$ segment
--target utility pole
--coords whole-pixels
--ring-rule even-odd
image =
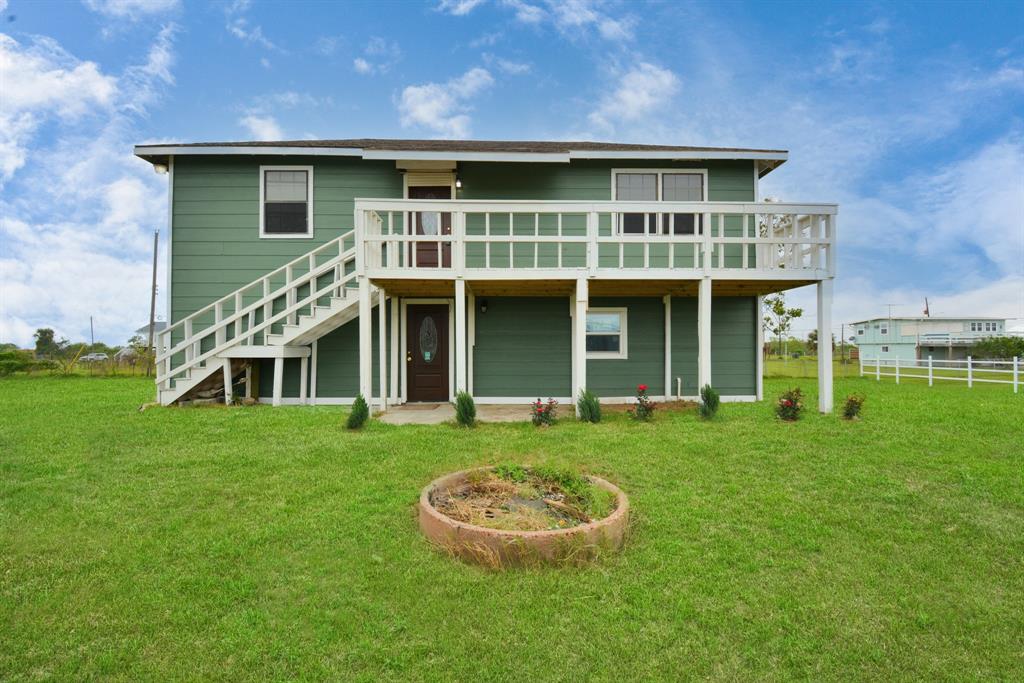
[[[159,230],[154,231],[153,254],[152,276],[151,291],[151,306],[149,320],[149,326],[147,354],[152,354],[155,360],[154,336],[155,320],[155,311],[157,288],[157,267]],[[152,362],[147,362],[147,377],[152,367]]]
[[[93,319],[93,316],[90,316],[90,344],[91,346],[95,344]]]

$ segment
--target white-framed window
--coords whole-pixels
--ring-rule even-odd
[[[880,327],[880,334],[882,335],[886,335],[888,334],[888,330],[887,326],[884,325]]]
[[[888,353],[889,351],[889,346],[885,345],[881,346],[881,351],[884,353]]]
[[[857,334],[862,336],[863,334],[864,336],[865,332],[864,328],[858,328],[857,333]]]
[[[977,322],[971,322],[970,325],[970,331],[974,332],[982,330],[981,329],[981,324]]]
[[[707,201],[708,191],[708,173],[706,169],[612,169],[612,201],[679,202],[696,202]],[[701,215],[689,213],[660,214],[656,213],[627,213],[617,216],[616,227],[617,234],[662,234],[693,235],[701,233]]]
[[[587,358],[623,359],[627,358],[628,343],[627,338],[627,308],[589,308],[586,315],[586,346]]]
[[[260,166],[260,238],[312,238],[314,233],[313,214],[313,166],[278,166]]]
[[[989,332],[993,332],[997,331],[997,326],[996,322],[985,322],[985,331]]]

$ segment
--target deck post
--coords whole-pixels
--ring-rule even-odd
[[[233,401],[232,370],[232,362],[230,358],[223,358],[223,371],[224,393],[225,405],[231,405]]]
[[[393,401],[399,402],[399,299],[392,295],[391,302],[390,359],[390,395]]]
[[[300,381],[299,396],[300,404],[304,405],[308,404],[308,393],[309,381],[308,377],[309,369],[309,358],[305,356],[300,358]]]
[[[467,287],[467,331],[466,354],[467,376],[466,382],[467,386],[466,391],[472,396],[474,392],[474,353],[476,334],[476,297],[471,287]]]
[[[386,293],[383,288],[378,288],[378,345],[379,349],[378,368],[378,381],[380,410],[384,412],[387,408],[388,387],[387,382],[387,316]]]
[[[756,401],[763,400],[764,357],[764,331],[763,296],[756,297],[756,323],[757,327],[755,332],[757,352],[756,361]]]
[[[312,343],[311,354],[310,389],[309,393],[310,399],[310,404],[315,405],[317,404],[317,383],[318,361],[318,340],[314,339]]]
[[[972,358],[969,354],[967,357],[967,384],[968,388],[973,388],[973,377],[972,362]]]
[[[252,388],[253,378],[252,363],[251,361],[246,364],[245,371],[245,398],[250,399],[254,397],[253,386]]]
[[[358,321],[359,343],[359,393],[362,394],[368,405],[372,405],[372,314],[369,279],[364,275],[360,275],[358,279],[359,297],[359,317]]]
[[[825,279],[818,282],[817,287],[818,379],[819,411],[823,413],[831,413],[833,409],[833,372],[832,353],[831,314],[833,294],[833,279]]]
[[[464,279],[458,277],[455,281],[455,345],[456,393],[467,391],[467,357],[466,350],[467,346],[466,301],[466,284]]]
[[[671,295],[666,295],[663,297],[664,309],[664,395],[666,401],[670,400],[672,395],[671,387],[672,361],[671,315],[672,299]]]
[[[930,355],[928,358],[928,384],[930,387],[933,386],[934,377],[933,374],[933,357]]]
[[[587,365],[586,360],[586,319],[589,300],[588,280],[584,278],[577,278],[575,292],[575,308],[573,318],[573,324],[572,355],[574,372],[572,386],[574,407],[578,415],[578,400],[582,392],[586,390]]]
[[[712,281],[710,277],[704,277],[699,281],[698,298],[698,384],[697,389],[698,393],[703,387],[712,383],[711,366],[711,322],[712,296]]]
[[[281,405],[283,384],[284,364],[284,359],[281,355],[274,358],[273,392],[272,395],[272,406],[277,407]]]

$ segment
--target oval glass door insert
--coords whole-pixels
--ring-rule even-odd
[[[436,355],[438,343],[438,333],[436,325],[431,316],[427,316],[422,319],[419,331],[419,345],[423,360],[428,363],[432,362]]]

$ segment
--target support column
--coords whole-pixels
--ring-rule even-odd
[[[467,391],[467,356],[466,351],[467,347],[466,302],[466,290],[465,281],[461,278],[455,280],[455,360],[456,379],[455,388],[456,393]]]
[[[313,406],[317,404],[317,382],[318,360],[318,340],[314,339],[312,343],[311,358],[310,389],[310,402]]]
[[[378,364],[378,378],[379,402],[381,411],[385,411],[387,407],[388,388],[387,383],[387,318],[386,293],[382,287],[377,290],[378,296],[378,349],[379,353]]]
[[[224,391],[225,405],[231,405],[233,401],[232,368],[232,362],[230,358],[223,358],[223,375]]]
[[[818,282],[817,290],[818,377],[819,411],[823,413],[831,413],[833,409],[833,376],[831,322],[831,313],[833,293],[833,279],[826,279]]]
[[[370,293],[370,284],[367,276],[359,276],[359,317],[358,321],[359,343],[359,393],[363,395],[368,404],[372,406],[372,313]]]
[[[711,326],[712,278],[707,277],[700,279],[698,295],[698,395],[701,388],[712,383],[711,368]]]
[[[279,356],[274,359],[273,391],[272,396],[272,406],[276,407],[281,405],[282,392],[283,386],[284,362],[284,358]]]
[[[756,299],[756,345],[757,349],[756,364],[756,401],[763,401],[764,356],[764,328],[763,297],[759,295]]]
[[[573,329],[572,349],[573,366],[572,399],[578,414],[578,400],[581,393],[586,390],[587,376],[586,347],[586,316],[589,302],[588,281],[584,278],[579,278],[576,283],[575,300],[575,308],[573,318]]]
[[[673,396],[672,377],[672,359],[671,316],[672,298],[670,294],[663,297],[664,309],[664,382],[665,386],[664,393],[665,399],[668,400]]]
[[[474,392],[474,355],[476,331],[476,297],[470,286],[467,293],[467,341],[466,345],[467,353],[467,392],[472,396]]]
[[[393,401],[397,402],[399,399],[399,375],[400,371],[399,358],[399,298],[392,296],[391,301],[391,311],[390,352],[391,363],[389,368],[390,372],[390,396]]]
[[[250,361],[246,364],[245,371],[245,398],[250,399],[254,397],[253,385],[253,376],[252,361]]]
[[[308,404],[308,390],[309,382],[308,378],[309,366],[309,358],[304,356],[300,360],[300,383],[299,394],[300,404],[304,405]]]

